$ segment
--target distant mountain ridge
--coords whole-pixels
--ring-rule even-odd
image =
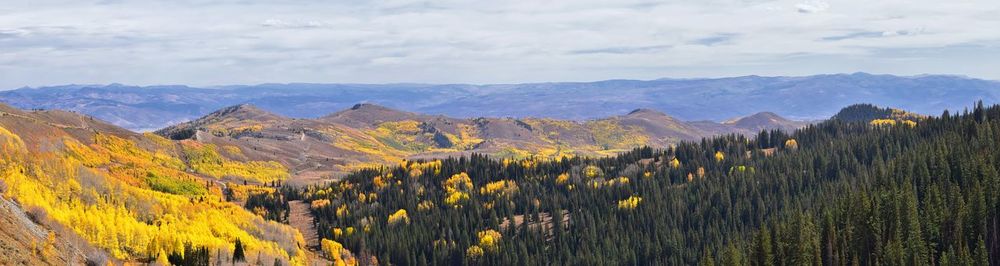
[[[627,114],[583,121],[562,120],[547,118],[457,118],[440,115],[429,115],[403,111],[369,103],[363,103],[314,119],[294,119],[271,113],[249,104],[226,107],[200,118],[156,131],[157,135],[176,140],[190,139],[223,147],[237,147],[247,159],[280,162],[292,171],[296,181],[319,180],[365,166],[394,164],[404,159],[454,156],[478,153],[502,157],[520,158],[534,156],[553,158],[564,156],[604,156],[641,146],[665,147],[686,140],[695,140],[721,134],[753,134],[761,130],[778,129],[790,131],[808,124],[782,118],[773,113],[755,114],[728,124],[705,121],[691,123],[682,121],[661,112],[649,109],[636,109]],[[752,119],[764,116],[768,119]]]
[[[613,80],[608,81],[481,85],[447,84],[270,84],[200,88],[184,86],[153,86],[141,87],[116,84],[101,86],[73,85],[0,91],[0,101],[24,109],[61,109],[87,114],[126,128],[140,131],[157,129],[198,118],[223,107],[247,103],[280,115],[293,118],[315,118],[365,102],[421,114],[466,118],[482,117],[549,118],[580,121],[620,115],[636,108],[659,110],[685,121],[720,121],[764,110],[779,113],[793,119],[808,120],[828,118],[847,105],[863,102],[884,106],[892,106],[922,114],[939,114],[943,109],[958,110],[980,99],[988,104],[999,102],[1000,82],[947,75],[896,76],[855,73],[796,77],[771,77],[751,76],[705,79]]]

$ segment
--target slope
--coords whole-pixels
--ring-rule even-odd
[[[1000,106],[978,107],[957,116],[921,118],[918,125],[873,125],[866,121],[845,122],[836,118],[789,134],[770,132],[750,138],[730,134],[696,142],[685,142],[663,149],[640,148],[609,158],[570,158],[562,161],[502,160],[480,156],[413,162],[396,166],[353,172],[337,183],[306,189],[299,194],[313,203],[320,236],[355,252],[376,255],[378,260],[403,264],[550,265],[794,265],[885,264],[902,265],[992,265],[1000,261],[1000,223],[997,164],[1000,129]],[[519,219],[528,224],[557,220],[550,226],[504,226]]]
[[[274,188],[252,185],[243,185],[243,181],[266,181],[283,179],[288,173],[280,164],[264,162],[235,162],[219,155],[218,150],[209,144],[174,142],[152,134],[137,134],[82,115],[57,111],[39,111],[27,112],[0,105],[0,180],[7,188],[2,197],[11,200],[43,221],[48,230],[63,228],[55,237],[65,239],[79,238],[105,252],[107,257],[127,261],[147,261],[206,247],[205,259],[230,256],[232,245],[238,238],[245,245],[247,252],[260,255],[261,262],[272,263],[276,260],[298,265],[307,263],[301,235],[289,226],[268,221],[226,200],[239,200],[250,192],[267,191]],[[80,255],[60,256],[69,265],[79,260]],[[16,227],[3,227],[5,233],[16,234]],[[101,254],[85,254],[89,260]],[[278,176],[266,176],[277,171]]]

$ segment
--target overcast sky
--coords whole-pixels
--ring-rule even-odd
[[[432,83],[501,83],[735,76],[740,75],[803,75],[862,71],[895,74],[954,74],[1000,80],[1000,0],[956,0],[734,1],[700,0],[683,1],[583,0],[551,1],[449,1],[299,0],[295,1],[105,0],[30,1],[10,0],[0,5],[0,89],[72,83],[181,84],[197,85],[250,84],[273,82]]]

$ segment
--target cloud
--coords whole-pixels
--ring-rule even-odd
[[[821,38],[824,41],[838,41],[855,39],[878,38],[882,38],[904,36],[911,36],[919,34],[924,31],[921,29],[916,30],[900,30],[878,31],[867,31],[853,32],[845,34],[839,35],[829,36]]]
[[[712,46],[728,42],[737,36],[739,34],[727,33],[721,33],[708,37],[697,39],[692,42],[695,44],[707,46]]]
[[[29,34],[31,32],[30,31],[22,29],[0,29],[0,39],[15,38],[23,37]]]
[[[826,11],[831,6],[825,2],[809,2],[807,3],[802,3],[795,5],[796,8],[799,13],[816,13]]]
[[[822,40],[827,41],[837,41],[850,39],[865,38],[870,38],[881,37],[884,35],[883,32],[873,31],[863,31],[861,32],[854,32],[846,34],[833,36],[823,37]]]
[[[280,19],[271,18],[263,21],[260,25],[264,27],[283,28],[319,28],[328,26],[328,24],[324,22],[316,20],[304,21],[288,21]]]
[[[887,1],[845,0],[838,1],[766,0],[736,1],[573,0],[535,1],[497,0],[488,5],[472,1],[431,1],[409,0],[373,1],[186,0],[168,1],[148,0],[38,1],[5,3],[0,16],[0,89],[66,83],[192,84],[199,85],[275,82],[375,82],[480,83],[711,76],[762,74],[786,75],[886,70],[950,73],[959,68],[966,75],[1000,79],[1000,62],[984,61],[960,66],[945,57],[957,54],[950,52],[963,46],[961,54],[995,53],[1000,42],[1000,1],[986,0],[952,1]],[[887,51],[923,51],[919,60],[902,61]]]
[[[644,46],[622,47],[610,47],[591,49],[587,49],[570,51],[570,54],[632,54],[651,53],[668,49],[672,46],[668,45],[653,45],[651,46]]]

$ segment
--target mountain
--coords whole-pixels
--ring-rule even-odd
[[[26,111],[0,104],[0,244],[5,252],[0,253],[0,264],[23,265],[104,265],[109,263],[161,261],[173,257],[209,258],[208,254],[215,256],[230,256],[237,241],[244,243],[247,254],[255,254],[258,263],[307,264],[310,256],[301,234],[295,228],[264,219],[241,205],[251,193],[272,192],[277,188],[263,185],[284,182],[289,175],[287,168],[275,161],[253,160],[237,148],[193,141],[173,141],[148,133],[137,133],[82,114],[55,110]],[[210,118],[218,124],[232,118],[272,121],[282,119],[246,105],[221,111]]]
[[[354,127],[373,127],[385,122],[397,122],[405,120],[427,120],[431,117],[414,113],[397,110],[385,107],[380,105],[368,103],[363,103],[355,105],[349,109],[344,110],[321,117],[319,120],[347,125]]]
[[[957,110],[978,100],[995,104],[1000,98],[1000,82],[944,75],[900,76],[855,73],[796,77],[768,77],[754,76],[702,79],[614,80],[591,82],[570,82],[480,85],[447,84],[441,85],[415,84],[269,84],[204,88],[181,86],[73,85],[37,88],[26,88],[0,92],[0,101],[24,109],[58,109],[79,112],[137,131],[152,130],[198,118],[223,107],[247,103],[283,116],[294,118],[317,118],[335,111],[347,109],[360,102],[371,103],[409,112],[458,118],[497,117],[531,118],[536,117],[583,121],[620,115],[638,107],[659,110],[685,121],[720,121],[764,110],[782,114],[797,120],[812,120],[829,118],[845,106],[861,102],[900,108],[921,114],[938,114],[944,109]]]
[[[440,115],[431,115],[408,112],[370,103],[363,103],[314,119],[294,119],[271,113],[249,104],[226,107],[200,118],[156,131],[158,135],[175,140],[192,140],[238,151],[245,159],[278,162],[290,169],[292,183],[307,184],[326,180],[360,168],[382,164],[396,164],[405,159],[438,158],[476,153],[505,158],[553,158],[565,156],[607,156],[640,146],[666,147],[684,140],[696,140],[715,135],[731,133],[755,133],[763,129],[782,129],[791,131],[806,124],[770,114],[767,119],[746,118],[732,124],[708,122],[688,123],[651,109],[638,109],[623,115],[584,121],[562,120],[547,118],[457,118]]]
[[[745,130],[749,133],[755,133],[762,130],[773,129],[779,129],[790,132],[809,124],[807,122],[799,121],[793,121],[782,117],[772,112],[761,112],[752,115],[730,120],[722,123],[722,124]]]

